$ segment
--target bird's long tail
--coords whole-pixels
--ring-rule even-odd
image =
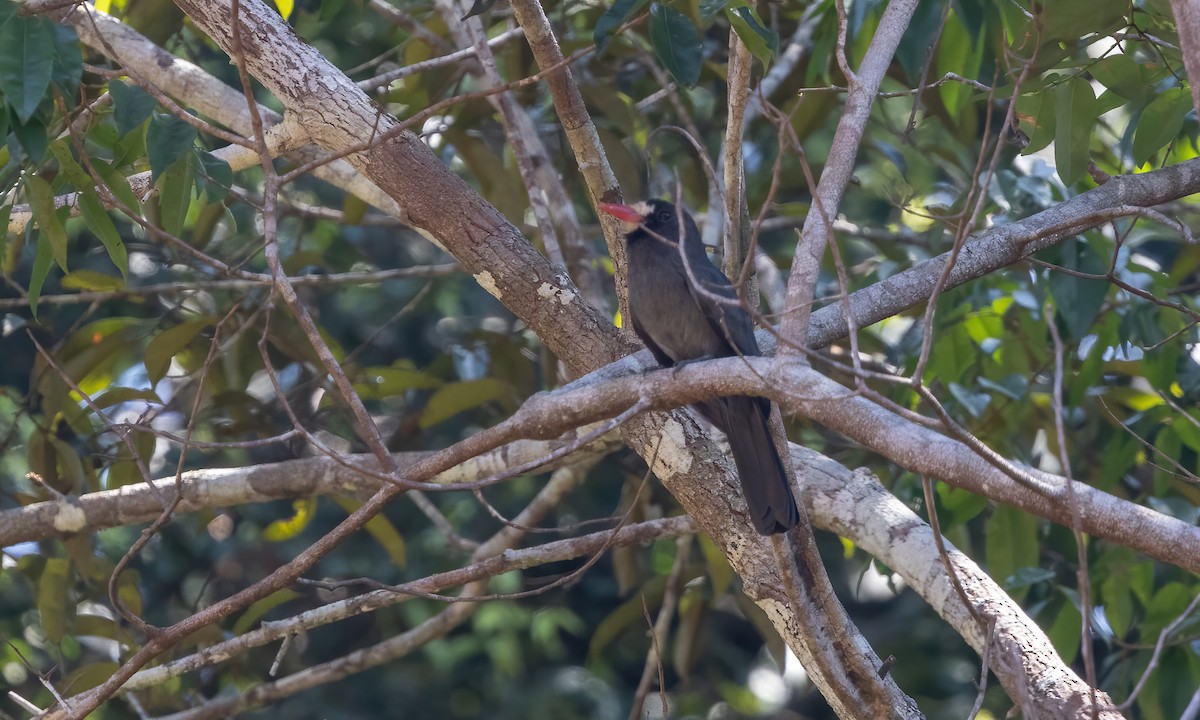
[[[762,398],[740,396],[716,399],[706,402],[698,409],[727,435],[746,499],[751,519],[759,534],[770,535],[787,531],[799,523],[799,513],[779,454],[769,428],[770,402]]]

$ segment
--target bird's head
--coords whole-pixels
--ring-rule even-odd
[[[658,199],[651,199],[629,205],[610,203],[602,203],[598,205],[600,210],[622,221],[627,237],[633,241],[640,233],[672,240],[679,238],[681,226],[680,221],[682,216],[684,235],[699,238],[699,233],[694,221],[686,210],[680,212],[675,205],[667,201]]]

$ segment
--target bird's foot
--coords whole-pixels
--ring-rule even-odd
[[[672,366],[672,377],[675,378],[679,370],[689,365],[715,359],[716,356],[710,355],[705,355],[700,357],[685,359],[687,360],[676,361]]]

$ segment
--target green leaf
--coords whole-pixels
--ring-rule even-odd
[[[704,558],[708,576],[712,589],[713,595],[719,597],[728,592],[734,577],[734,573],[726,557],[707,534],[697,534],[696,538]]]
[[[679,12],[659,3],[653,3],[650,7],[649,34],[655,55],[680,85],[690,88],[695,85],[699,77],[702,62],[701,43],[698,33],[691,20]]]
[[[1069,600],[1063,603],[1051,627],[1047,629],[1047,635],[1060,657],[1069,664],[1073,663],[1078,653],[1081,637],[1082,627],[1080,610]]]
[[[731,26],[756,59],[763,65],[764,69],[769,68],[771,62],[778,53],[779,49],[779,38],[778,33],[765,27],[755,10],[747,4],[727,9],[726,14]]]
[[[1184,120],[1192,105],[1190,95],[1185,87],[1175,87],[1162,92],[1149,103],[1142,112],[1137,122],[1132,145],[1133,161],[1139,166],[1145,163],[1160,149],[1176,139],[1182,127]]]
[[[45,281],[53,264],[53,252],[47,237],[44,233],[38,236],[36,244],[36,252],[31,274],[28,291],[28,297],[32,315],[36,320],[38,300]]]
[[[1089,149],[1092,127],[1096,120],[1096,99],[1090,84],[1083,77],[1075,76],[1062,83],[1055,91],[1055,113],[1056,117],[1055,142],[1055,160],[1059,176],[1065,184],[1072,185],[1085,175],[1089,159]]]
[[[200,151],[197,155],[199,162],[199,170],[196,176],[197,190],[205,195],[207,202],[219,202],[227,196],[233,184],[233,171],[227,162],[206,151]]]
[[[963,77],[973,78],[978,74],[982,60],[983,51],[986,43],[973,36],[956,11],[948,17],[937,51],[937,72],[940,76],[952,71]],[[967,106],[974,91],[971,87],[959,82],[948,82],[941,85],[938,89],[939,94],[952,119],[959,122],[963,109]]]
[[[212,318],[204,317],[169,328],[156,335],[150,342],[146,350],[145,365],[151,383],[157,383],[166,373],[172,358],[186,347],[202,330],[213,324]]]
[[[52,189],[48,183],[36,174],[27,174],[25,180],[25,186],[34,220],[49,242],[55,261],[64,272],[68,271],[67,237],[65,228],[57,215]]]
[[[496,378],[483,378],[479,379],[449,383],[437,390],[429,400],[420,420],[420,427],[428,428],[469,409],[477,407],[487,402],[507,398],[512,394],[512,388],[506,381]]]
[[[1104,609],[1105,616],[1116,637],[1120,639],[1125,637],[1132,625],[1134,612],[1132,596],[1127,577],[1123,575],[1107,575],[1100,586],[1100,594]]]
[[[1123,53],[1117,53],[1101,59],[1091,66],[1089,70],[1092,76],[1109,90],[1140,106],[1151,88],[1138,65],[1131,56]]]
[[[1146,637],[1157,637],[1165,627],[1176,619],[1196,596],[1196,588],[1180,582],[1170,582],[1157,590],[1148,605],[1143,626],[1141,630],[1142,635]]]
[[[1040,37],[1043,44],[1049,40],[1066,39],[1074,42],[1080,37],[1080,27],[1101,35],[1124,24],[1124,14],[1128,4],[1122,3],[1097,2],[1094,0],[1057,0],[1039,6]]]
[[[979,392],[975,392],[955,382],[949,383],[949,390],[951,394],[958,402],[971,416],[976,418],[980,417],[987,408],[990,403],[990,394]]]
[[[121,575],[118,582],[118,596],[120,600],[130,612],[141,616],[143,610],[143,604],[138,585],[140,575],[137,570],[125,570]]]
[[[1077,342],[1093,330],[1093,325],[1111,285],[1105,281],[1076,277],[1062,273],[1050,272],[1049,287],[1058,317],[1062,319],[1066,327],[1068,340]],[[1086,243],[1077,240],[1064,242],[1059,248],[1061,255],[1058,263],[1068,269],[1091,274],[1102,275],[1108,270],[1105,261]]]
[[[10,250],[21,245],[13,241],[11,249],[9,245],[10,239],[10,235],[8,231],[8,226],[12,208],[11,204],[0,206],[0,273],[10,274],[17,263],[10,261]]]
[[[1028,155],[1045,148],[1054,140],[1056,121],[1054,96],[1046,91],[1033,94],[1018,96],[1016,114],[1022,131],[1029,135],[1029,143],[1022,151],[1022,155]]]
[[[11,131],[16,138],[20,146],[27,156],[30,164],[35,165],[39,164],[45,156],[49,141],[47,129],[44,122],[36,116],[24,123],[18,122],[12,126]]]
[[[251,605],[237,620],[232,628],[232,632],[235,636],[243,634],[250,630],[257,621],[271,610],[300,596],[298,592],[285,588],[273,593]]]
[[[355,391],[365,399],[379,399],[397,396],[414,389],[433,389],[441,386],[444,382],[435,375],[418,370],[409,362],[402,360],[389,367],[369,367],[362,370],[355,384]]]
[[[55,57],[52,75],[52,81],[67,98],[74,98],[77,94],[82,75],[83,65],[79,39],[73,28],[62,24],[53,23],[52,28],[54,35],[54,53]]]
[[[131,212],[140,214],[141,204],[133,192],[126,177],[113,167],[101,160],[93,158],[91,163],[115,198]]]
[[[191,149],[197,137],[197,132],[195,128],[174,115],[155,113],[151,118],[146,138],[146,148],[152,173],[152,179],[156,179]]]
[[[82,269],[65,275],[62,281],[62,286],[67,289],[91,291],[110,291],[122,289],[125,285],[124,280],[94,270]]]
[[[45,96],[52,78],[55,54],[54,45],[55,36],[52,23],[43,18],[14,16],[0,27],[0,92],[21,123],[27,123],[31,118]]]
[[[963,523],[979,515],[988,505],[987,499],[980,495],[950,486],[944,483],[936,483],[936,490],[939,508],[942,515],[942,528],[949,528]]]
[[[58,162],[62,173],[66,176],[67,180],[76,190],[83,191],[92,188],[94,184],[91,177],[75,160],[67,143],[63,140],[55,140],[49,144],[49,150]]]
[[[157,180],[159,211],[159,225],[166,232],[177,237],[181,235],[192,199],[193,181],[194,175],[190,156],[185,156],[169,167]]]
[[[1019,571],[1023,568],[1039,569],[1039,546],[1037,534],[1038,527],[1036,518],[1022,510],[1005,505],[997,506],[987,522],[985,536],[985,555],[988,571],[994,579],[1007,587],[1018,578]],[[1009,590],[1018,601],[1025,595],[1027,585]]]
[[[48,558],[38,581],[37,604],[42,628],[48,640],[54,644],[61,642],[66,633],[68,586],[70,574],[69,560],[62,558]]]
[[[111,261],[121,273],[122,278],[127,278],[128,268],[128,252],[114,224],[98,198],[93,192],[89,191],[79,194],[78,199],[78,204],[86,224],[89,229],[103,244]]]
[[[114,80],[109,83],[109,92],[113,100],[114,111],[113,117],[120,136],[123,137],[141,125],[151,116],[156,105],[156,100],[148,93],[140,87],[128,85],[118,80]]]
[[[647,0],[615,0],[612,5],[603,13],[597,21],[593,33],[593,41],[596,47],[597,56],[602,54],[607,48],[615,31],[646,4]]]
[[[69,694],[77,694],[98,686],[110,679],[120,666],[114,662],[96,662],[82,665],[67,675],[62,685],[62,692]]]

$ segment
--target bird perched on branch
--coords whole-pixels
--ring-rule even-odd
[[[628,252],[629,315],[634,330],[662,366],[672,367],[696,360],[723,357],[760,355],[749,313],[741,306],[730,280],[708,260],[697,226],[689,214],[667,201],[654,199],[632,205],[601,203],[598,208],[625,223]],[[753,524],[760,534],[769,535],[786,531],[798,523],[799,515],[782,462],[769,428],[770,401],[762,398],[740,396],[715,398],[695,404],[694,408],[728,437]]]

